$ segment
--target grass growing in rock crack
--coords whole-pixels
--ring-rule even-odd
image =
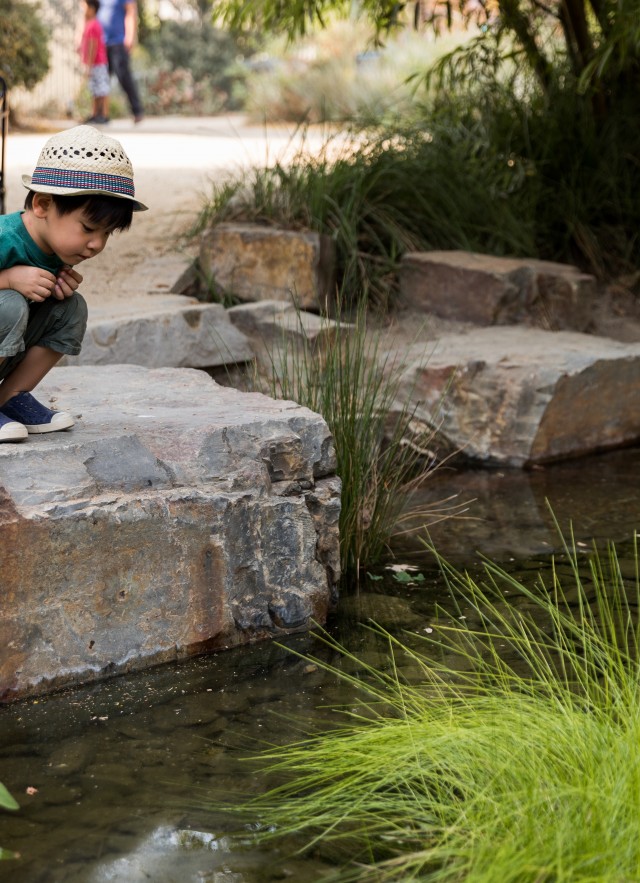
[[[360,663],[360,679],[342,674],[363,692],[367,708],[348,712],[345,727],[263,753],[261,761],[278,784],[243,808],[269,839],[301,832],[307,845],[332,856],[338,870],[327,879],[338,881],[416,881],[484,883],[620,883],[640,878],[640,628],[638,622],[640,589],[637,535],[630,555],[622,560],[611,545],[606,552],[579,553],[574,542],[565,548],[568,566],[555,567],[547,584],[526,585],[489,561],[477,580],[442,562],[442,569],[455,597],[463,597],[471,609],[463,626],[447,613],[429,625],[429,634],[404,641],[377,629],[389,649],[390,669],[382,672]],[[559,571],[572,573],[571,585],[561,587]],[[415,668],[411,679],[400,675],[407,661]]]

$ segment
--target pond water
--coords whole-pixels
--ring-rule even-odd
[[[236,825],[228,806],[264,789],[264,775],[248,758],[264,745],[288,742],[336,723],[335,706],[356,707],[354,688],[295,653],[318,656],[352,672],[358,665],[327,649],[312,635],[287,639],[285,647],[261,643],[42,698],[0,708],[0,778],[22,805],[18,813],[2,813],[0,845],[20,852],[20,860],[0,864],[0,878],[17,883],[149,883],[256,883],[287,879],[304,883],[319,880],[328,867],[320,856],[302,859],[277,849],[232,848],[227,835]],[[528,573],[530,584],[561,545],[552,515],[566,532],[571,521],[578,542],[611,540],[624,545],[640,525],[640,449],[631,449],[527,472],[500,470],[443,470],[432,477],[422,494],[429,505],[448,498],[466,503],[464,517],[442,522],[429,529],[436,548],[453,563],[474,567],[481,552],[519,574]],[[449,603],[430,556],[418,542],[406,540],[397,548],[397,563],[415,565],[426,579],[411,585],[397,581],[393,570],[381,570],[382,579],[368,580],[358,594],[345,593],[328,630],[361,659],[383,667],[388,660],[362,624],[371,618],[393,632],[423,630],[438,603]]]

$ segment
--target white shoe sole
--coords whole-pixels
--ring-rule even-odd
[[[21,423],[12,421],[4,424],[0,429],[0,442],[21,440],[28,437],[28,429]]]
[[[28,434],[40,434],[63,430],[67,429],[73,426],[75,422],[71,415],[65,412],[61,411],[55,413],[50,422],[45,424],[39,424],[25,425]]]

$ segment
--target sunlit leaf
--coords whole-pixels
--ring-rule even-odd
[[[0,807],[11,810],[15,810],[19,809],[19,805],[13,797],[2,783],[0,783]]]

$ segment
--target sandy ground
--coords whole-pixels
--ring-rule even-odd
[[[183,246],[180,238],[194,222],[214,184],[251,166],[262,166],[287,159],[301,150],[316,152],[326,143],[328,132],[321,128],[307,130],[304,134],[287,125],[263,127],[248,124],[242,114],[217,117],[179,117],[147,118],[138,127],[128,120],[115,120],[104,129],[121,141],[134,166],[136,194],[149,207],[149,211],[135,214],[131,230],[114,236],[103,253],[78,267],[84,278],[81,289],[91,308],[113,313],[152,306],[154,297],[169,291],[180,263],[165,260]],[[10,132],[6,145],[5,169],[6,211],[15,211],[23,205],[25,192],[20,175],[32,172],[42,146],[52,132],[75,124],[71,122],[47,123],[47,129],[36,133]],[[628,342],[640,342],[640,312],[637,299],[621,286],[603,292],[594,328],[595,333]],[[407,341],[415,341],[415,328],[424,323],[424,317],[400,315],[392,323],[401,336],[406,329]],[[452,329],[450,324],[429,319],[429,336]]]

